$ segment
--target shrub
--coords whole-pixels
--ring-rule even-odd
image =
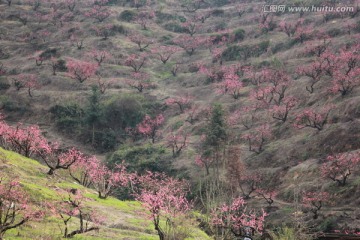
[[[184,33],[186,32],[186,28],[183,27],[178,24],[179,23],[174,22],[170,22],[166,24],[162,27],[165,29],[169,31],[175,32],[178,33]]]
[[[157,18],[157,23],[161,24],[162,23],[168,21],[175,20],[176,18],[177,17],[171,14],[165,13],[160,11],[156,11],[155,13]]]
[[[57,49],[55,48],[49,48],[47,49],[38,56],[43,59],[45,59],[43,60],[50,59],[52,57],[56,57],[58,56]]]
[[[240,41],[244,40],[245,36],[245,30],[241,29],[236,29],[234,32],[234,41]]]
[[[6,90],[10,88],[12,86],[4,79],[0,79],[0,92],[2,90]]]
[[[354,29],[358,34],[360,31],[360,20],[358,21],[357,22],[355,26]]]
[[[235,45],[233,46],[229,46],[222,54],[222,56],[223,60],[227,61],[244,60],[248,59],[250,57],[257,57],[266,52],[270,44],[270,40],[267,40],[255,45],[247,45],[239,46]]]
[[[223,33],[225,34],[217,34],[212,36],[212,43],[215,44],[215,45],[220,43],[224,37],[227,39],[229,38],[229,34],[227,33]]]
[[[214,31],[218,32],[217,31],[225,30],[227,27],[227,22],[223,21],[225,22],[221,22],[215,25],[214,30]]]
[[[66,61],[62,59],[59,59],[57,62],[56,67],[57,65],[57,71],[64,72],[68,71],[67,70],[66,63]]]
[[[327,32],[327,34],[331,37],[335,37],[341,35],[343,33],[340,29],[336,28],[331,28],[333,29],[329,29]]]
[[[224,14],[224,10],[222,9],[215,9],[214,11],[213,9],[212,15],[216,17],[222,17]]]
[[[120,21],[124,21],[129,22],[133,21],[135,19],[136,15],[133,11],[129,10],[125,10],[122,12],[121,13],[118,18]]]
[[[50,113],[53,114],[56,124],[56,126],[64,132],[78,132],[80,127],[82,123],[82,119],[84,115],[84,111],[80,106],[75,103],[69,103],[71,104],[61,105],[56,105],[50,108]]]
[[[126,35],[127,33],[127,32],[126,28],[122,25],[113,25],[113,27],[111,29],[112,32],[116,34],[116,33],[121,34],[122,34]]]
[[[149,145],[135,146],[124,146],[120,149],[116,151],[109,157],[107,161],[109,166],[113,166],[118,163],[120,163],[125,160],[128,165],[127,168],[128,171],[132,172],[136,171],[141,174],[147,171],[163,172],[167,173],[171,172],[172,167],[170,162],[166,160],[163,156],[165,154],[165,150],[162,146]]]
[[[107,123],[109,127],[116,129],[120,129],[124,130],[128,127],[135,127],[143,118],[145,114],[145,110],[143,106],[143,102],[144,100],[142,96],[132,95],[122,95],[112,99],[105,105],[104,109],[105,115],[105,119],[107,119]]]
[[[94,132],[94,142],[92,142],[92,131],[88,131],[83,134],[82,134],[80,138],[86,143],[91,143],[93,147],[97,150],[101,152],[105,152],[107,151],[114,150],[115,147],[117,143],[117,139],[116,138],[117,134],[111,129],[104,130],[100,129],[100,130]]]

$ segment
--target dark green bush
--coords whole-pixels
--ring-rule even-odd
[[[337,229],[338,229],[337,219],[335,217],[332,217],[324,219],[322,223],[317,227],[317,229],[319,232],[323,232],[327,233],[328,232],[332,232]]]
[[[179,23],[173,22],[168,22],[170,23],[166,23],[163,27],[165,29],[169,31],[175,32],[178,33],[185,33],[187,31],[186,28],[183,27],[178,24]]]
[[[121,21],[130,22],[134,20],[136,16],[136,13],[130,10],[123,10],[125,11],[121,12],[118,18]]]
[[[147,144],[149,145],[135,146],[124,146],[120,149],[116,151],[109,157],[107,161],[109,166],[113,166],[118,163],[125,161],[127,165],[127,169],[131,172],[136,172],[143,173],[148,170],[148,171],[165,172],[171,172],[171,162],[166,160],[164,156],[166,152],[163,147]]]
[[[341,30],[337,28],[331,28],[333,29],[329,29],[327,32],[327,34],[331,37],[335,37],[341,35],[343,33],[342,30]]]
[[[105,152],[113,150],[117,144],[117,140],[116,138],[117,134],[111,129],[108,129],[104,130],[94,131],[94,140],[95,140],[92,146],[98,151],[101,152]],[[84,133],[83,133],[80,138],[84,143],[88,144],[92,144],[92,131],[88,131]]]
[[[230,46],[223,52],[222,56],[225,61],[245,60],[249,58],[250,57],[257,57],[266,52],[269,46],[270,42],[271,41],[263,41],[258,44],[254,45],[245,45],[241,46],[233,45],[235,46]]]
[[[57,70],[61,72],[65,72],[67,71],[66,62],[65,60],[61,59],[58,60],[56,66],[57,64]]]
[[[226,37],[227,39],[229,38],[229,34],[225,33],[223,34],[218,34],[211,36],[213,37],[212,42],[214,44],[219,44],[222,40],[223,37]]]
[[[56,57],[60,54],[57,53],[57,49],[55,48],[49,48],[47,49],[38,56],[40,57],[46,60],[46,59],[50,59],[52,57]]]
[[[125,130],[126,127],[135,127],[143,118],[145,114],[145,110],[143,104],[144,100],[142,96],[136,95],[122,95],[112,99],[105,105],[104,110],[105,118],[107,121],[107,125],[115,129],[120,129]]]
[[[167,21],[175,20],[177,17],[171,14],[165,13],[160,11],[156,11],[155,13],[156,15],[158,25],[159,24],[160,24]]]
[[[84,111],[78,104],[74,103],[69,103],[71,104],[63,105],[56,105],[50,108],[50,113],[52,114],[58,129],[64,132],[78,132],[80,127],[81,127],[83,121]]]
[[[10,88],[11,86],[5,79],[1,79],[0,77],[0,92],[2,90],[6,90]]]
[[[186,22],[188,20],[186,18],[182,16],[178,16],[179,21],[182,23]]]
[[[244,40],[245,36],[245,30],[243,29],[236,29],[234,32],[234,41],[240,41]]]
[[[219,31],[224,30],[227,28],[227,22],[221,22],[217,24],[214,29],[215,32]]]
[[[215,9],[214,11],[213,9],[212,15],[216,17],[222,17],[224,14],[224,10],[222,9]]]
[[[111,30],[115,35],[116,33],[126,35],[127,33],[127,32],[126,28],[122,25],[113,25],[112,29]]]

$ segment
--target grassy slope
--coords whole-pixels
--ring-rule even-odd
[[[151,222],[143,215],[144,211],[139,202],[131,201],[121,201],[111,197],[105,200],[97,198],[96,192],[81,186],[61,177],[61,172],[51,177],[46,174],[47,168],[34,160],[26,158],[16,153],[4,150],[0,147],[0,161],[1,177],[9,178],[11,179],[17,177],[23,187],[30,196],[32,204],[38,205],[44,202],[50,202],[60,200],[56,190],[76,188],[81,190],[87,198],[86,205],[92,209],[96,210],[98,214],[107,218],[106,225],[101,226],[99,232],[92,232],[82,235],[77,235],[72,239],[92,239],[96,240],[107,239],[141,239],[146,240],[159,239],[154,231]],[[5,238],[10,239],[61,239],[61,229],[63,226],[61,221],[53,216],[48,215],[42,222],[29,222],[25,225],[17,229],[12,230],[6,233]],[[198,229],[194,228],[192,230],[193,239],[209,239],[206,235]],[[71,224],[75,224],[75,219]]]

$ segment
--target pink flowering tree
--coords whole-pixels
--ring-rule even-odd
[[[182,61],[178,61],[174,63],[171,69],[171,72],[174,77],[176,77],[179,70],[181,66],[184,62]]]
[[[51,57],[49,63],[49,64],[51,67],[52,71],[52,75],[55,76],[57,71],[58,69],[59,71],[60,65],[60,59],[53,57]]]
[[[351,174],[353,172],[359,169],[360,162],[360,158],[358,153],[338,153],[340,154],[331,155],[326,158],[326,162],[322,164],[321,169],[321,173],[324,178],[328,178],[338,183],[339,186],[345,186],[347,180]]]
[[[253,100],[257,100],[257,104],[256,105],[260,108],[267,109],[270,105],[273,100],[273,87],[269,86],[264,86],[260,87],[257,87],[250,92],[250,99]]]
[[[184,149],[188,146],[189,140],[188,141],[189,135],[186,131],[185,131],[183,127],[180,127],[176,132],[172,132],[166,137],[166,141],[167,147],[171,148],[173,156],[174,157],[179,156],[179,155],[183,149]]]
[[[138,90],[138,92],[142,93],[143,91],[147,89],[151,89],[156,87],[156,85],[151,82],[149,74],[142,72],[132,72],[131,75],[131,79],[126,79],[126,84],[130,86],[132,88],[134,88]]]
[[[188,95],[187,95],[185,96],[179,97],[175,97],[166,99],[165,103],[167,106],[176,105],[178,106],[181,113],[184,113],[185,110],[191,107],[192,102],[194,98]]]
[[[275,190],[265,189],[260,188],[256,190],[256,193],[264,199],[267,203],[270,208],[274,202],[274,198],[278,193],[279,192]]]
[[[150,137],[152,141],[152,143],[154,143],[158,133],[158,131],[160,127],[164,122],[165,120],[162,114],[160,114],[153,118],[152,119],[149,115],[145,115],[145,116],[141,123],[137,124],[136,128],[137,132],[145,136],[146,137]]]
[[[315,192],[307,191],[309,192],[304,192],[302,198],[302,202],[304,205],[304,207],[313,213],[313,219],[317,219],[319,215],[319,212],[325,203],[329,203],[331,198],[330,194],[328,192],[318,191],[313,191]]]
[[[257,193],[256,192],[260,187],[260,185],[262,181],[261,175],[257,172],[251,172],[247,169],[245,168],[241,174],[240,172],[240,175],[238,179],[238,185],[242,194],[245,199],[249,199],[251,198],[253,193]]]
[[[66,63],[66,66],[68,70],[67,76],[82,83],[88,79],[94,76],[98,68],[98,64],[96,64],[80,60],[73,59],[69,59]]]
[[[156,12],[152,11],[145,10],[138,13],[135,21],[142,26],[143,30],[147,30],[148,26],[152,21],[155,17],[155,13]]]
[[[104,94],[109,87],[115,82],[115,79],[105,79],[100,76],[102,75],[96,74],[95,80],[95,84],[97,85],[99,90],[101,94]]]
[[[127,57],[125,61],[124,65],[132,68],[134,72],[139,72],[140,70],[144,65],[148,58],[148,54],[144,53],[140,53],[142,54],[132,54]]]
[[[297,23],[293,23],[287,20],[284,20],[280,22],[279,27],[280,31],[286,33],[286,34],[289,38],[293,36],[294,36],[295,32],[296,32],[298,27],[302,24],[303,24],[303,19],[300,19],[295,22]]]
[[[306,86],[306,90],[311,93],[315,92],[314,91],[314,85],[319,82],[324,75],[328,68],[328,65],[326,59],[323,59],[321,58],[314,62],[310,65],[303,66],[298,68],[297,71],[298,74],[306,76],[310,78],[310,86]]]
[[[159,60],[164,64],[171,58],[171,56],[177,52],[181,49],[176,46],[170,46],[172,45],[166,46],[165,45],[163,46],[156,47],[151,50],[152,53],[158,56]]]
[[[92,27],[92,30],[94,30],[96,34],[96,36],[101,37],[102,37],[102,40],[107,40],[110,36],[114,35],[114,29],[113,31],[114,25],[112,24],[100,24],[102,25],[97,25]]]
[[[41,85],[36,75],[34,74],[20,74],[13,77],[13,81],[15,86],[18,91],[22,88],[27,88],[28,94],[31,98],[32,96],[32,92],[34,89],[38,89],[41,88]]]
[[[189,124],[194,124],[195,122],[195,121],[199,120],[199,117],[201,110],[200,106],[196,104],[195,104],[190,108],[185,110],[184,112],[186,116],[186,117],[185,121],[191,123]]]
[[[294,36],[296,40],[300,41],[301,44],[308,40],[312,38],[313,34],[314,27],[310,25],[305,26],[303,25],[299,25],[296,29]]]
[[[110,169],[102,163],[94,161],[92,170],[90,170],[89,175],[94,187],[98,193],[98,197],[102,199],[106,199],[113,192],[116,187],[125,186],[129,183],[129,177],[126,171],[124,163],[116,165],[113,169]]]
[[[142,52],[143,51],[152,44],[154,43],[154,41],[153,39],[149,39],[143,35],[139,33],[133,33],[128,36],[129,40],[137,45],[139,50],[140,51]]]
[[[112,55],[108,52],[103,50],[100,50],[94,49],[87,53],[87,55],[90,59],[95,60],[98,64],[98,66],[102,66],[100,65],[106,60],[112,59]]]
[[[84,48],[84,42],[87,36],[85,32],[80,26],[81,25],[75,25],[72,33],[69,37],[69,39],[71,43],[72,46],[76,46],[78,50],[80,50]]]
[[[263,147],[265,143],[272,135],[270,127],[268,124],[265,124],[258,127],[251,132],[246,134],[242,137],[242,139],[247,140],[249,145],[249,151],[254,152],[258,154],[262,152],[263,151]]]
[[[41,66],[46,59],[45,58],[41,56],[43,52],[44,51],[36,51],[33,55],[28,58],[29,60],[33,60],[31,59],[35,60],[36,67],[37,66]]]
[[[264,69],[262,72],[262,77],[264,82],[271,86],[271,90],[272,100],[276,105],[280,105],[285,96],[285,93],[290,84],[290,78],[286,72],[282,70],[272,69]]]
[[[227,94],[231,95],[234,99],[238,99],[240,96],[240,92],[243,87],[243,85],[239,78],[239,76],[234,72],[225,72],[223,78],[224,78],[223,81],[217,84],[218,92],[222,94]]]
[[[86,208],[84,203],[86,199],[80,191],[79,189],[72,189],[67,191],[63,191],[58,194],[62,200],[49,205],[50,209],[53,214],[60,217],[64,225],[64,229],[62,232],[64,238],[71,238],[78,234],[83,234],[91,231],[95,231],[99,230],[100,224],[105,220],[101,217],[99,217],[97,212],[91,212]],[[70,224],[70,220],[75,219],[76,217],[79,221],[76,229],[71,231],[69,227],[73,227],[77,224]]]
[[[194,20],[187,20],[187,21],[181,24],[181,28],[182,26],[184,30],[185,28],[186,33],[187,33],[191,36],[192,36],[200,29],[200,25]]]
[[[96,4],[88,11],[83,14],[87,17],[96,19],[98,22],[102,22],[106,19],[111,16],[112,12],[110,9],[105,6],[97,4]]]
[[[207,156],[203,154],[204,155],[196,155],[195,158],[195,163],[198,167],[203,168],[205,169],[206,175],[209,175],[210,173],[210,167],[215,163],[215,159],[213,157],[209,156]]]
[[[196,14],[195,19],[199,21],[201,21],[201,23],[205,23],[206,19],[210,18],[213,13],[213,11],[208,9],[205,10]]]
[[[7,70],[4,64],[2,63],[0,63],[0,76],[2,76],[6,74],[7,72]]]
[[[273,30],[276,26],[274,22],[274,18],[272,14],[266,13],[262,13],[259,18],[259,27],[261,31],[266,33]]]
[[[280,183],[279,172],[272,173],[263,171],[260,172],[255,172],[256,175],[260,182],[259,182],[256,190],[254,191],[258,194],[257,195],[264,199],[268,205],[269,209],[271,207],[275,200],[273,199],[277,196]]]
[[[77,1],[75,0],[65,0],[65,4],[68,9],[72,12],[73,12],[76,6]]]
[[[180,36],[175,39],[174,42],[176,44],[180,47],[184,49],[189,56],[193,55],[196,49],[202,46],[206,43],[207,40],[208,39],[201,36],[191,36],[185,35],[187,36]]]
[[[333,74],[332,86],[330,91],[334,93],[341,93],[342,97],[349,93],[357,86],[360,84],[360,54],[358,50],[360,46],[360,44],[358,44],[347,50],[342,49],[337,56],[336,63],[337,61],[336,68]]]
[[[289,96],[291,97],[285,97],[280,105],[274,105],[270,110],[271,113],[273,118],[281,121],[285,123],[288,118],[289,112],[295,107],[298,101],[293,97]]]
[[[305,50],[306,55],[307,54],[314,55],[317,57],[321,57],[323,53],[325,53],[328,49],[331,43],[331,40],[330,40],[326,37],[319,42],[320,43],[315,44],[309,43]]]
[[[33,125],[25,127],[21,124],[19,124],[15,127],[6,126],[5,122],[5,127],[2,129],[8,131],[3,133],[3,137],[11,150],[30,158],[33,154],[37,153],[40,149],[45,148],[48,146],[45,138],[43,137],[39,128],[37,125]]]
[[[200,9],[206,2],[203,0],[194,0],[192,1],[187,1],[182,4],[181,7],[185,8],[185,10],[189,13],[194,13]]]
[[[240,123],[247,129],[248,129],[252,128],[254,124],[259,118],[258,113],[262,108],[261,104],[260,104],[256,102],[252,105],[243,107],[231,113],[228,120],[229,126],[233,126],[233,127]]]
[[[297,128],[301,129],[307,127],[314,128],[318,130],[322,130],[325,124],[327,123],[329,114],[334,107],[333,105],[327,105],[329,106],[325,106],[319,110],[310,109],[306,109],[302,112],[297,115],[294,122],[294,126]]]
[[[0,239],[3,239],[6,232],[12,229],[18,228],[28,222],[32,220],[40,220],[44,217],[44,212],[37,210],[29,205],[31,201],[27,195],[22,189],[19,182],[15,180],[9,182],[3,179],[0,179],[0,235]]]
[[[230,235],[237,237],[252,236],[255,231],[262,233],[261,232],[263,231],[265,218],[267,215],[262,209],[262,213],[258,213],[254,210],[248,210],[246,207],[246,203],[244,199],[240,197],[233,199],[231,203],[222,205],[218,207],[213,210],[212,215],[211,224],[216,228],[222,232],[225,231],[227,232],[226,236],[230,237]]]
[[[93,169],[98,169],[98,165],[100,164],[100,161],[94,156],[89,157],[89,156],[80,155],[76,161],[68,168],[70,176],[78,183],[86,187],[90,187],[92,183],[91,175],[90,174]]]
[[[199,69],[199,73],[204,75],[207,77],[207,81],[212,82],[219,82],[223,80],[224,76],[225,73],[224,68],[215,66],[207,67],[205,65],[201,64],[200,63],[198,67]]]
[[[177,227],[175,224],[175,219],[179,217],[187,214],[191,207],[191,205],[186,198],[186,194],[190,190],[187,182],[174,179],[163,174],[148,172],[144,175],[139,177],[138,181],[139,181],[140,188],[135,195],[137,200],[141,202],[142,204],[148,211],[147,215],[151,220],[155,229],[157,232],[160,240],[164,240],[168,238],[172,230]]]
[[[210,48],[210,49],[212,56],[212,61],[215,62],[219,62],[220,65],[224,64],[223,63],[223,53],[226,49],[226,47],[222,45],[221,45],[219,46],[218,46]]]
[[[84,155],[79,151],[74,148],[72,148],[66,151],[61,150],[58,145],[57,143],[50,145],[46,146],[39,150],[39,154],[42,159],[47,166],[49,167],[49,172],[48,170],[47,174],[52,175],[54,174],[56,170],[63,169],[68,169],[74,164],[78,161],[83,161]]]

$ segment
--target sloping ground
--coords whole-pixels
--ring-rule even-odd
[[[90,189],[85,188],[62,177],[60,172],[51,177],[46,174],[47,168],[34,160],[26,158],[16,153],[4,150],[0,147],[0,160],[1,178],[6,179],[17,179],[25,190],[30,195],[31,205],[39,206],[44,203],[52,203],[59,200],[58,190],[78,189],[83,193],[86,198],[85,206],[95,211],[99,215],[105,217],[106,221],[100,228],[98,232],[93,231],[82,235],[75,235],[74,239],[92,239],[96,240],[109,239],[137,240],[141,239],[146,240],[159,239],[154,231],[151,222],[147,218],[139,202],[133,201],[123,201],[110,197],[107,199],[99,199],[96,192]],[[5,235],[5,239],[48,239],[62,239],[62,235],[61,231],[64,225],[60,219],[47,211],[46,216],[41,222],[34,222],[30,221],[18,228],[8,231]],[[207,235],[194,227],[191,231],[193,236],[191,239],[208,239]],[[70,231],[75,229],[78,223],[78,219],[74,218],[70,225]]]
[[[332,193],[334,197],[332,205],[323,208],[324,216],[320,217],[319,224],[346,223],[353,227],[359,227],[359,186],[360,178],[357,171],[352,174],[347,185],[340,188],[330,181],[321,177],[319,167],[327,155],[342,152],[359,150],[359,87],[355,87],[351,93],[343,97],[327,92],[332,79],[328,77],[317,83],[315,92],[311,94],[304,89],[309,83],[309,78],[297,76],[296,68],[312,62],[315,58],[304,53],[307,46],[320,44],[323,40],[313,39],[300,43],[277,29],[264,33],[259,27],[260,10],[263,2],[257,1],[250,1],[244,8],[245,12],[241,17],[237,14],[233,5],[212,8],[224,13],[220,16],[212,16],[203,23],[196,36],[209,36],[217,33],[214,29],[218,26],[233,31],[238,28],[243,28],[246,33],[244,39],[229,46],[249,46],[269,41],[269,47],[261,55],[234,61],[224,61],[224,65],[239,63],[243,65],[252,65],[260,71],[264,66],[283,67],[291,77],[291,84],[286,93],[299,99],[299,103],[290,113],[288,121],[282,124],[272,118],[266,110],[259,110],[258,120],[253,123],[254,127],[266,123],[270,124],[273,134],[266,142],[262,153],[256,154],[249,152],[247,142],[240,139],[242,135],[250,131],[240,124],[231,127],[233,138],[231,144],[241,149],[241,159],[245,161],[249,170],[280,171],[281,183],[278,187],[279,193],[274,205],[280,209],[271,211],[269,218],[276,225],[288,220],[298,208],[295,204],[294,195],[298,196],[302,190],[321,189]],[[6,32],[0,42],[4,51],[10,53],[10,58],[3,61],[14,74],[22,71],[36,73],[44,84],[43,88],[34,91],[34,97],[30,98],[24,90],[16,91],[12,85],[0,99],[3,106],[6,104],[8,119],[17,121],[19,117],[25,122],[40,123],[47,131],[54,123],[48,110],[53,105],[74,102],[84,106],[90,93],[88,82],[81,84],[69,79],[63,71],[52,77],[49,65],[35,66],[35,61],[27,59],[36,49],[44,50],[57,46],[62,58],[74,57],[81,60],[93,46],[113,52],[116,60],[103,63],[100,71],[106,79],[115,78],[116,82],[103,96],[104,102],[121,93],[130,93],[137,96],[136,90],[130,90],[123,80],[130,76],[130,68],[124,66],[123,62],[127,55],[139,52],[135,44],[122,34],[103,40],[90,31],[90,25],[98,25],[94,21],[83,17],[80,13],[89,9],[81,8],[70,25],[77,23],[84,27],[86,34],[85,49],[79,50],[70,44],[70,40],[61,35],[57,27],[51,25],[49,29],[52,34],[47,40],[34,45],[17,40],[17,35],[42,27],[47,27],[48,23],[37,23],[33,20],[24,26],[18,21],[5,18],[12,13],[30,6],[14,4],[9,8],[4,4],[0,6],[3,17],[1,24]],[[191,69],[198,62],[211,66],[219,66],[219,62],[213,64],[209,50],[203,46],[198,48],[192,56],[188,56],[184,51],[177,53],[165,66],[153,56],[143,70],[151,74],[151,80],[159,86],[140,94],[156,96],[161,103],[167,97],[190,95],[194,97],[194,103],[199,104],[202,109],[206,109],[214,102],[221,102],[227,115],[252,103],[248,96],[255,87],[250,84],[248,79],[241,79],[244,83],[239,99],[234,100],[231,96],[215,94],[216,83],[209,83],[205,76]],[[344,46],[358,42],[359,34],[354,29],[348,35],[344,23],[355,24],[360,17],[338,17],[330,21],[324,21],[322,13],[305,13],[304,19],[312,24],[312,29],[316,32],[332,32],[330,48],[335,52]],[[202,116],[194,124],[185,126],[191,134],[189,146],[176,159],[169,157],[170,150],[166,149],[165,159],[180,167],[186,166],[195,183],[199,178],[201,170],[194,164],[195,155],[200,153],[198,147],[199,140],[207,120]],[[142,30],[140,25],[119,20],[118,15],[125,10],[137,11],[133,8],[115,5],[111,7],[116,13],[104,22],[122,25],[126,28],[155,38],[166,43],[180,34],[164,29],[166,19],[161,25],[152,21],[147,30]],[[319,107],[330,103],[335,105],[323,130],[309,129],[297,129],[293,127],[294,117],[308,107]],[[174,107],[163,107],[166,123],[163,128],[164,133],[180,123],[185,124],[185,114],[179,114],[178,109]],[[178,17],[188,17],[181,7],[174,2],[159,1],[158,12]],[[298,13],[273,14],[274,22],[278,23],[283,19],[294,24],[299,17]],[[170,74],[171,65],[181,58],[183,62],[176,77]],[[265,205],[254,199],[254,205],[261,207]],[[157,145],[166,145],[164,139],[159,139]],[[77,143],[64,139],[70,146]],[[115,225],[127,226],[123,222],[117,223],[115,219]],[[143,145],[146,140],[142,140],[134,144]],[[49,129],[49,135],[59,137]],[[11,75],[5,81],[11,84]],[[69,31],[71,27],[65,26],[64,31]],[[46,13],[51,9],[43,7]],[[95,193],[88,192],[95,199]],[[44,172],[42,178],[47,179]],[[134,159],[124,159],[129,162]]]

